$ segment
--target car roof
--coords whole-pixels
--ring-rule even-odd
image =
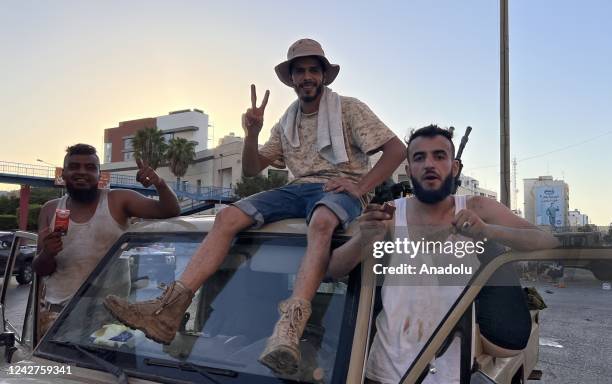
[[[132,225],[126,232],[129,233],[164,232],[193,232],[198,233],[210,231],[215,219],[215,215],[208,215],[196,214],[188,216],[181,216],[169,219],[155,220],[142,220]],[[305,219],[286,219],[272,223],[267,224],[257,229],[248,229],[243,232],[256,233],[280,233],[303,234],[307,234],[307,225]],[[339,230],[338,234],[342,236],[352,236],[358,232],[358,224],[354,222],[345,230]]]

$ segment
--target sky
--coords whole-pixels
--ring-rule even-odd
[[[464,173],[478,179],[483,187],[499,191],[499,4],[496,0],[382,1],[323,1],[293,2],[281,1],[46,1],[8,0],[0,8],[0,161],[36,164],[36,159],[60,165],[66,147],[77,142],[91,143],[103,154],[103,130],[126,120],[164,115],[173,110],[196,108],[206,111],[214,127],[214,142],[231,131],[241,136],[240,116],[250,104],[249,85],[255,83],[261,97],[267,88],[271,92],[260,142],[266,139],[270,128],[295,97],[292,89],[279,82],[272,68],[285,59],[288,45],[305,36],[320,41],[330,61],[341,65],[340,74],[331,87],[340,94],[360,98],[402,139],[413,129],[432,123],[455,126],[460,136],[467,125],[474,127],[464,157]],[[548,174],[569,183],[569,209],[579,209],[598,225],[612,223],[612,206],[609,195],[612,190],[612,125],[607,121],[612,102],[612,25],[609,21],[612,1],[510,0],[510,114],[511,158],[517,158],[518,204],[522,209],[522,179]],[[14,185],[0,185],[0,189],[15,189]]]

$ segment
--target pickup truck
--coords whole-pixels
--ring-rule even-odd
[[[302,361],[297,373],[289,377],[278,377],[256,361],[277,319],[277,303],[291,294],[300,261],[306,246],[306,226],[303,220],[286,220],[243,232],[237,236],[223,265],[195,295],[174,341],[168,347],[149,340],[140,332],[128,329],[114,321],[101,303],[107,294],[121,292],[134,301],[158,296],[169,275],[176,277],[183,272],[190,257],[212,226],[214,216],[191,216],[166,220],[147,221],[134,225],[115,243],[68,304],[50,330],[39,340],[36,327],[40,282],[37,278],[32,285],[23,333],[18,335],[5,330],[0,339],[6,347],[0,356],[7,361],[0,372],[0,383],[19,383],[26,377],[32,383],[113,383],[117,382],[144,383],[364,383],[368,350],[376,329],[374,320],[381,307],[379,289],[372,271],[374,258],[368,257],[349,274],[339,279],[322,283],[313,301],[313,311],[300,344]],[[532,310],[532,331],[527,347],[520,351],[491,350],[483,342],[473,313],[479,291],[501,266],[523,262],[545,262],[569,260],[595,261],[612,260],[612,250],[608,248],[588,249],[571,248],[527,253],[509,252],[498,255],[480,267],[420,350],[402,379],[402,383],[418,383],[436,378],[436,359],[443,355],[445,342],[454,336],[461,339],[461,383],[523,383],[537,375],[540,311]],[[354,226],[333,236],[332,249],[347,241],[356,230]]]

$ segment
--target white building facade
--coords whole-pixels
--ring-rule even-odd
[[[524,214],[525,219],[535,225],[559,228],[567,227],[569,224],[568,214],[569,210],[569,185],[562,180],[556,180],[551,176],[538,176],[540,177],[524,179]]]
[[[584,214],[583,214],[577,209],[575,209],[568,212],[568,219],[570,227],[577,227],[584,226],[588,224],[589,224],[589,219],[588,215]]]

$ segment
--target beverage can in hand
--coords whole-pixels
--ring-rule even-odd
[[[56,209],[56,212],[54,226],[54,230],[62,232],[62,234],[66,234],[68,230],[70,214],[70,210],[66,209]]]

